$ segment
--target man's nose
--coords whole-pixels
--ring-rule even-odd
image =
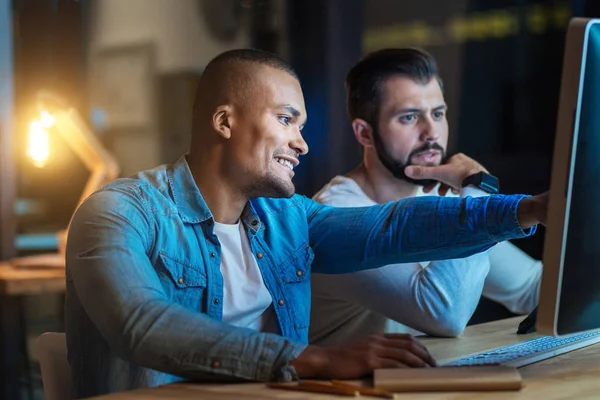
[[[308,145],[301,134],[299,130],[296,136],[292,142],[290,143],[290,147],[294,150],[300,155],[305,155],[308,153],[309,149]]]
[[[439,140],[439,134],[434,121],[430,118],[428,118],[423,122],[423,127],[421,133],[421,140],[428,142],[434,142]]]

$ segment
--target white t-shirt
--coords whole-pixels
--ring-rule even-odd
[[[259,331],[276,332],[276,321],[271,296],[265,285],[259,268],[250,246],[243,224],[239,222],[235,224],[224,224],[215,222],[214,231],[218,238],[221,246],[221,263],[220,268],[223,278],[223,321],[236,326],[249,328]]]

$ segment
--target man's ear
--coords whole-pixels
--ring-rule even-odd
[[[212,120],[211,121],[213,129],[218,132],[221,137],[225,139],[230,139],[231,135],[231,114],[232,108],[228,105],[222,105],[217,107],[212,116]]]
[[[364,120],[359,118],[357,118],[352,121],[352,127],[356,138],[359,143],[365,148],[374,147],[373,134],[373,130],[370,124]]]

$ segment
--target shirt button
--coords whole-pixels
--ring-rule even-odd
[[[251,223],[251,225],[255,226],[258,225],[258,221],[257,220],[253,220]]]
[[[178,281],[179,284],[183,284],[184,283],[184,279],[183,278],[179,278]]]
[[[281,307],[282,306],[284,305],[284,301],[283,300],[279,300],[278,303]]]
[[[218,298],[214,298],[213,301],[214,304],[219,304],[219,299]]]
[[[214,368],[219,368],[220,366],[220,362],[218,361],[213,361],[212,366]]]
[[[263,258],[263,253],[259,252],[259,254],[258,252],[256,256],[258,256],[256,257],[260,259]]]
[[[217,255],[213,252],[209,252],[211,253],[209,254],[211,258],[215,258],[216,256]]]
[[[303,272],[301,270],[297,270],[296,274],[298,277],[302,277],[303,276]]]

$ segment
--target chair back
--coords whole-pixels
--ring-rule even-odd
[[[40,364],[44,391],[45,400],[72,400],[72,391],[71,370],[67,358],[66,334],[62,333],[48,332],[39,336],[35,344],[35,352]]]

